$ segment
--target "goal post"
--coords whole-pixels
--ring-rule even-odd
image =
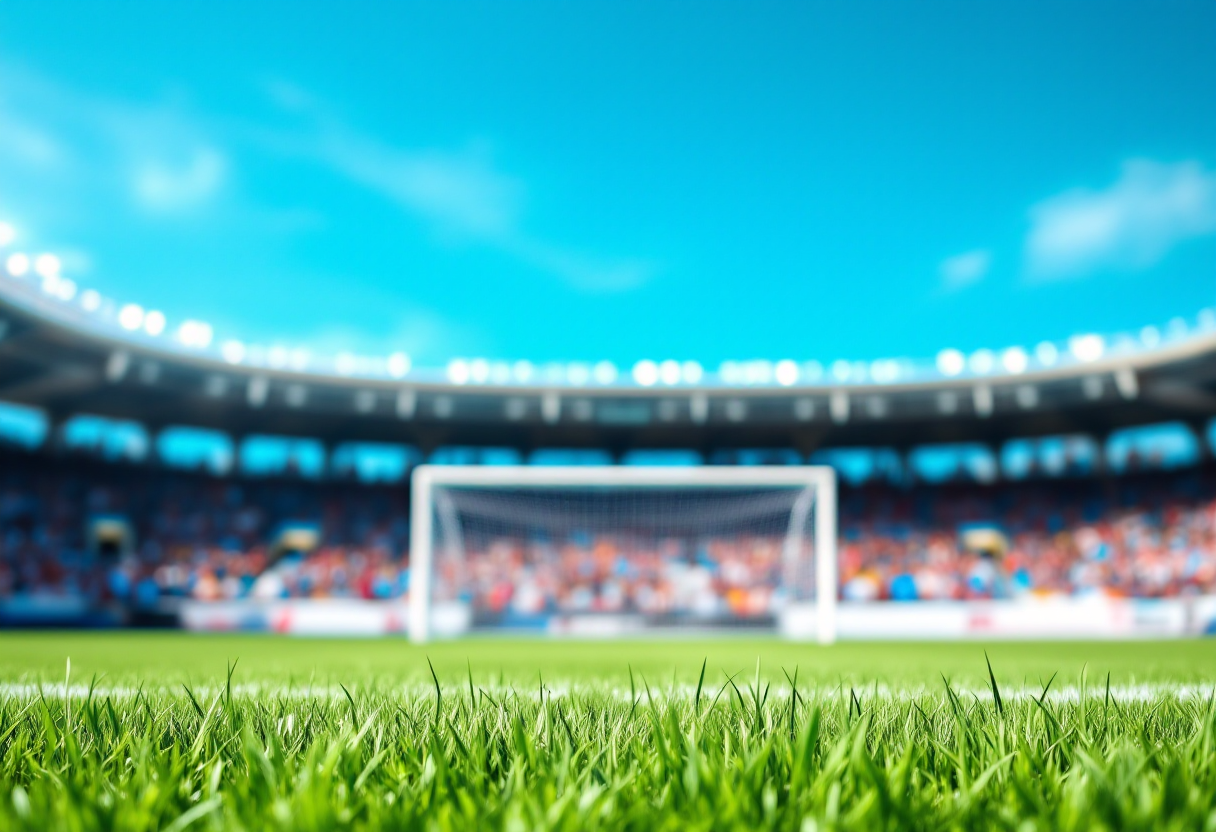
[[[823,644],[835,642],[837,586],[836,472],[825,466],[471,466],[421,465],[412,471],[408,634],[414,643],[462,632],[488,620],[548,621],[553,633],[553,621],[632,622],[638,628],[694,626],[724,620],[772,626],[788,612],[798,612],[802,625],[792,637],[814,637]]]

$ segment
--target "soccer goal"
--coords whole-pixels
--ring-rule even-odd
[[[423,466],[412,473],[409,634],[416,643],[471,632],[535,632],[553,635],[622,636],[667,632],[771,629],[792,637],[834,642],[837,589],[835,473],[822,466],[666,467],[592,466]]]

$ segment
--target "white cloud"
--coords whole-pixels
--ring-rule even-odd
[[[586,291],[619,291],[634,288],[649,279],[656,270],[653,264],[639,259],[605,258],[586,254],[528,233],[523,220],[526,187],[521,180],[497,168],[490,149],[484,142],[456,151],[401,147],[361,133],[341,122],[310,93],[292,84],[278,81],[265,84],[268,95],[281,109],[310,123],[314,134],[306,136],[259,133],[278,148],[315,159],[362,186],[379,193],[428,224],[436,235],[449,242],[485,245]]]
[[[134,175],[133,188],[138,199],[147,207],[158,210],[174,211],[193,207],[210,199],[222,186],[227,168],[227,162],[224,156],[214,148],[204,147],[195,151],[184,166],[173,167],[160,162],[149,162],[139,166]]]
[[[57,165],[65,156],[65,150],[53,136],[31,123],[4,112],[0,112],[0,153],[21,163],[42,167]]]
[[[231,164],[215,136],[224,130],[196,114],[184,96],[176,94],[150,101],[116,100],[65,85],[17,64],[0,61],[0,75],[6,79],[0,104],[0,168],[11,186],[22,185],[53,203],[64,199],[55,190],[70,192],[74,196],[87,189],[134,199],[138,204],[164,212],[202,204],[218,194]]]
[[[939,268],[940,275],[943,287],[949,291],[961,289],[978,282],[986,276],[990,268],[992,259],[991,252],[987,250],[978,249],[956,255],[943,261]]]
[[[1170,165],[1140,158],[1124,163],[1119,179],[1104,190],[1075,189],[1043,201],[1030,209],[1031,227],[1026,243],[1026,266],[1031,279],[1051,279],[1081,276],[1103,269],[1133,270],[1148,267],[1160,261],[1173,247],[1189,239],[1216,233],[1216,172],[1206,170],[1199,162],[1189,161]]]
[[[327,130],[319,145],[320,157],[351,179],[378,192],[432,222],[441,233],[487,239],[508,236],[517,223],[522,191],[521,183],[494,169],[488,151],[476,148],[459,154],[435,151],[409,151],[386,146],[372,139],[345,131]]]

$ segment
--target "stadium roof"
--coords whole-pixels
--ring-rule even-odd
[[[362,440],[409,442],[425,449],[446,445],[594,448],[796,448],[805,452],[829,446],[909,446],[939,442],[997,442],[1016,437],[1070,433],[1106,434],[1116,428],[1172,420],[1198,423],[1216,415],[1216,318],[1206,312],[1194,328],[1179,323],[1162,334],[1154,329],[1135,339],[1081,336],[1064,345],[963,355],[945,350],[932,368],[899,361],[832,365],[827,372],[791,362],[729,362],[713,375],[688,362],[642,362],[629,377],[593,364],[538,368],[526,374],[503,362],[457,361],[444,370],[413,369],[404,355],[367,358],[348,356],[315,359],[297,350],[265,349],[229,341],[213,349],[210,327],[190,320],[169,329],[163,315],[85,292],[58,275],[55,262],[11,261],[0,272],[0,399],[40,407],[55,421],[81,412],[139,421],[154,429],[174,423],[210,427],[241,436],[256,433],[313,436],[329,441]]]

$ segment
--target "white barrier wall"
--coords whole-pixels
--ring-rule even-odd
[[[1209,596],[1181,599],[1118,599],[1096,596],[1087,598],[1049,598],[1008,601],[842,603],[838,608],[838,635],[844,639],[960,640],[965,639],[1039,639],[1162,638],[1204,634],[1216,629],[1216,597]],[[781,633],[791,639],[803,639],[814,632],[814,611],[805,607],[791,609],[781,618]]]
[[[889,640],[1168,638],[1216,633],[1216,596],[1167,599],[1055,598],[1009,601],[841,603],[836,610],[839,638]],[[181,609],[182,626],[195,631],[263,631],[297,635],[373,636],[406,634],[408,606],[398,601],[384,602],[343,599],[290,599],[279,601],[186,602]],[[655,635],[638,616],[555,616],[546,629],[534,631],[551,635],[588,638]],[[454,637],[469,631],[471,610],[464,604],[443,604],[432,609],[432,628],[436,636]],[[789,608],[780,620],[779,631],[785,637],[798,640],[814,640],[817,622],[814,604]]]

